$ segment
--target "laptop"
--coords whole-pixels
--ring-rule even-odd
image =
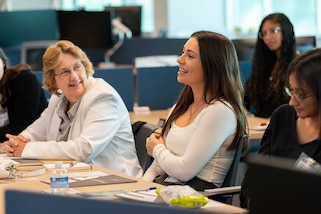
[[[249,192],[250,196],[250,205],[249,210],[251,214],[263,214],[267,213],[270,214],[287,213],[296,214],[307,213],[312,214],[317,213],[321,213],[321,175],[316,174],[300,170],[294,168],[295,160],[286,159],[277,157],[265,156],[258,154],[248,155],[246,159],[248,166]]]

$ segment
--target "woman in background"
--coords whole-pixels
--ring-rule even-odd
[[[245,90],[245,107],[250,111],[252,106],[254,108],[255,116],[267,118],[271,116],[272,112],[280,105],[288,102],[288,98],[284,91],[285,74],[288,66],[297,54],[295,36],[293,26],[289,19],[283,13],[274,13],[265,17],[262,21],[260,26],[252,64],[252,70],[248,80],[247,79]]]
[[[186,184],[199,191],[211,188],[216,188],[221,186],[230,167],[237,147],[241,138],[246,131],[247,123],[243,105],[243,97],[244,91],[240,76],[236,51],[231,41],[221,34],[207,31],[200,31],[192,34],[189,40],[185,43],[182,53],[177,60],[179,67],[177,81],[185,85],[177,102],[172,108],[160,134],[153,133],[146,141],[147,152],[155,159],[144,175],[144,179],[168,185],[178,183]]]
[[[321,165],[321,77],[321,49],[317,48],[306,52],[295,59],[289,66],[289,75],[286,84],[285,91],[290,100],[288,104],[282,105],[273,112],[270,122],[263,136],[259,151],[260,154],[288,158],[297,160],[303,152],[316,161]],[[250,200],[248,186],[249,182],[246,175],[242,183],[240,198],[242,207],[249,207]]]
[[[8,133],[15,135],[18,134],[39,117],[41,113],[47,106],[47,101],[44,94],[44,91],[41,86],[36,77],[29,66],[25,64],[20,64],[10,67],[9,60],[1,48],[0,49],[0,142],[4,142],[8,139],[4,136]]]

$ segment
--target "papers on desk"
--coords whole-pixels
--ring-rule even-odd
[[[116,196],[120,197],[124,199],[126,199],[140,201],[154,203],[163,203],[165,204],[164,200],[156,194],[155,190],[147,190],[145,191],[138,191],[128,192],[116,194]]]
[[[3,157],[0,157],[0,163],[1,167],[0,168],[3,169],[6,167],[8,167],[10,165],[16,170],[20,171],[24,171],[35,170],[43,168],[43,162],[37,159],[26,159],[18,158],[12,159],[8,157],[7,158]]]
[[[249,127],[251,131],[252,130],[261,131],[265,131],[265,130],[267,127],[269,123],[261,123],[263,124],[254,125],[256,126],[251,126]]]
[[[67,169],[68,171],[73,170],[81,170],[90,169],[92,168],[91,165],[83,162],[77,162],[75,165],[74,163],[71,167],[70,163],[64,163],[62,166],[62,167]],[[50,171],[55,168],[55,164],[53,163],[49,163],[51,164],[44,164],[44,167],[48,170]]]
[[[69,175],[69,188],[86,186],[105,185],[112,184],[128,183],[137,182],[137,180],[124,177],[116,175],[111,175],[107,173],[100,171],[93,171],[91,172],[71,173]],[[45,181],[41,181],[48,184],[50,184],[49,180]]]

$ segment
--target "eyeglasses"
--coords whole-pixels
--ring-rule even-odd
[[[279,32],[281,31],[281,27],[274,27],[276,28],[272,28],[268,30],[259,32],[258,34],[261,39],[264,39],[268,34],[275,35]]]
[[[284,88],[287,95],[292,98],[292,96],[294,96],[296,100],[301,101],[302,101],[307,98],[312,96],[313,95],[301,94],[295,93],[292,91],[294,90],[287,87]]]
[[[77,62],[72,68],[73,69],[67,69],[62,71],[58,73],[55,73],[56,76],[59,76],[63,78],[68,77],[71,75],[72,71],[73,71],[78,74],[79,72],[83,71],[84,66],[83,65],[81,62]]]

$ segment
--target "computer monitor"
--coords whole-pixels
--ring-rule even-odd
[[[100,12],[96,11],[58,11],[58,19],[60,34],[60,39],[64,39],[69,40],[81,48],[96,49],[104,49],[111,48],[113,45],[112,39],[111,18],[111,13],[104,11]]]
[[[85,51],[93,63],[97,63],[105,61],[104,56],[105,52],[112,47],[114,43],[112,36],[111,13],[107,11],[58,11],[58,19],[60,34],[60,39],[64,40],[69,40],[71,41]]]
[[[300,213],[320,213],[321,207],[320,199],[321,197],[321,175],[297,169],[294,166],[295,160],[277,157],[266,156],[255,154],[247,156],[246,160],[248,167],[248,178],[250,201],[250,205],[249,210],[251,214],[268,214],[272,213],[277,214],[289,213],[293,214]]]
[[[112,18],[116,18],[120,19],[120,21],[132,31],[132,35],[135,36],[141,36],[142,18],[142,6],[107,6],[109,7],[105,7],[105,11],[107,11],[111,12],[111,14]]]
[[[252,61],[253,56],[254,54],[256,43],[257,38],[242,38],[238,39],[233,39],[232,41],[236,50],[238,56],[238,60],[241,61]]]
[[[302,53],[307,51],[316,47],[316,37],[314,36],[299,36],[301,37],[296,37],[296,44],[297,50],[301,52]]]
[[[59,40],[59,33],[57,19],[57,15],[55,10],[28,10],[26,11],[0,11],[0,27],[1,31],[0,36],[0,47],[5,48],[5,47],[12,48],[16,48],[20,49],[22,43],[26,41],[47,40]]]
[[[58,41],[54,40],[41,40],[39,41],[33,41],[23,42],[21,46],[20,58],[20,62],[23,63],[30,65],[33,71],[42,71],[42,57],[44,53],[48,47]]]

